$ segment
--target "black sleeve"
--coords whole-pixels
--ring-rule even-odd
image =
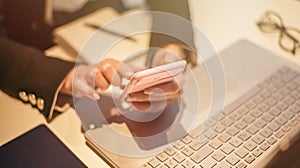
[[[149,0],[147,1],[151,11],[158,11],[165,12],[179,16],[187,20],[184,23],[182,19],[178,20],[170,19],[163,17],[158,16],[160,15],[153,15],[153,20],[152,31],[157,32],[157,30],[167,29],[169,33],[174,36],[165,35],[167,34],[153,33],[151,34],[150,47],[162,47],[166,45],[171,43],[178,44],[184,44],[193,49],[195,48],[194,43],[194,35],[191,22],[190,22],[190,13],[189,9],[188,0],[163,0],[165,1],[157,0]],[[152,61],[152,56],[155,52],[155,50],[151,52],[148,58],[148,63]]]
[[[25,102],[29,102],[35,107],[39,109],[48,119],[51,119],[55,103],[59,88],[63,80],[66,75],[75,64],[60,60],[47,57],[43,54],[43,52],[32,47],[26,46],[6,38],[0,36],[0,82],[0,89],[8,94],[13,97],[21,99]]]

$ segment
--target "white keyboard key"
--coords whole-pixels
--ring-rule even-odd
[[[239,130],[238,129],[234,127],[229,127],[231,128],[228,128],[226,132],[230,135],[233,136],[235,136],[238,132],[239,134]]]
[[[232,155],[228,157],[227,156],[226,161],[229,163],[233,166],[237,164],[240,160],[239,158],[234,155]]]
[[[172,158],[168,159],[165,163],[165,165],[169,168],[173,168],[177,166],[179,164]]]
[[[286,87],[288,89],[292,91],[293,90],[298,86],[293,82],[291,82],[287,84]]]
[[[205,159],[200,163],[200,166],[206,168],[210,168],[214,167],[217,163],[213,158],[209,157]]]
[[[217,149],[221,147],[223,143],[219,140],[218,139],[214,139],[214,140],[209,143],[209,144],[212,148]]]
[[[176,168],[186,168],[180,164],[180,165],[177,165]],[[161,165],[161,167],[158,168],[169,168],[166,166],[165,165]],[[163,167],[162,167],[163,166]]]
[[[235,125],[235,127],[241,130],[242,130],[248,125],[246,123],[242,121],[238,121]],[[300,121],[300,116],[299,119]]]
[[[213,158],[217,161],[219,162],[225,158],[225,155],[219,151],[216,151],[213,155],[212,153],[212,158]]]
[[[271,123],[268,125],[268,128],[272,130],[274,132],[276,132],[280,127],[280,125],[275,122]]]
[[[250,124],[254,121],[256,120],[252,117],[253,116],[248,115],[244,117],[243,120],[245,122],[248,124]]]
[[[188,133],[188,135],[195,139],[196,138],[200,136],[202,134],[207,131],[208,127],[207,126],[203,124],[204,125],[201,125],[197,127]]]
[[[238,136],[238,137],[244,141],[248,140],[251,136],[250,134],[244,131],[244,132],[239,133]]]
[[[236,166],[236,168],[246,168],[248,166],[243,162],[239,162]]]
[[[222,120],[222,124],[227,127],[231,126],[234,122],[233,120],[229,118],[226,118]]]
[[[157,167],[160,163],[160,162],[157,158],[153,158],[147,163],[153,167]]]
[[[214,131],[207,131],[204,133],[205,137],[206,137],[211,140],[212,139],[216,137],[217,135],[218,134]]]
[[[174,147],[168,147],[167,149],[166,147],[165,153],[166,153],[170,156],[174,155],[176,153],[176,149],[175,151]]]
[[[249,111],[249,109],[245,107],[242,107],[238,109],[238,112],[242,114],[243,115],[247,114]]]
[[[285,88],[280,88],[279,92],[284,95],[288,95],[290,91],[289,89],[288,91],[288,89],[284,87]]]
[[[266,100],[266,104],[271,107],[273,106],[278,102],[273,98],[269,98]]]
[[[292,105],[290,108],[290,112],[291,111],[297,114],[298,113],[300,112],[300,107],[296,105]]]
[[[266,91],[262,91],[259,95],[260,96],[264,99],[265,99],[271,95],[270,93]]]
[[[226,128],[224,125],[220,124],[218,124],[215,129],[216,132],[218,133],[222,133]]]
[[[284,96],[280,93],[275,93],[272,97],[278,101],[281,101],[279,100],[283,99]]]
[[[294,119],[290,120],[290,122],[289,120],[288,125],[292,127],[297,125],[297,121]]]
[[[276,107],[277,108],[282,111],[283,111],[289,106],[285,103],[281,102],[277,104]]]
[[[194,168],[195,167],[193,162],[189,161],[190,160],[186,160],[182,162],[184,163],[180,164],[185,168]],[[176,168],[177,168],[177,167],[176,166]]]
[[[258,128],[262,128],[268,124],[263,120],[259,119],[255,121],[254,126],[255,124]]]
[[[229,142],[232,146],[236,148],[240,146],[243,142],[243,141],[238,138],[234,137],[235,138],[232,138]]]
[[[230,117],[232,119],[236,121],[240,119],[242,116],[240,113],[235,112],[231,114]]]
[[[281,116],[277,118],[276,117],[275,121],[282,126],[283,125],[287,122],[287,119],[285,117]]]
[[[283,102],[289,105],[293,104],[295,101],[295,99],[293,97],[289,96],[287,97],[285,97],[283,101],[285,101]]]
[[[177,142],[173,145],[176,149],[178,149],[179,150],[183,148],[184,146],[185,148],[185,144],[183,142],[179,141]]]
[[[288,120],[293,118],[295,115],[293,112],[289,111],[285,111],[283,114],[283,116],[287,118]]]
[[[245,159],[245,160],[248,164],[252,163],[255,159],[255,157],[254,156],[250,154],[251,155],[248,155]]]
[[[271,146],[266,142],[265,142],[261,144],[260,148],[265,151]]]
[[[272,131],[270,129],[266,128],[265,128],[259,132],[260,134],[266,138],[270,137],[272,135]]]
[[[192,155],[194,153],[193,149],[192,149],[189,147],[184,147],[186,148],[182,149],[182,153],[186,156],[188,157]]]
[[[202,147],[207,143],[209,142],[207,141],[202,141],[198,140],[196,141],[192,141],[194,142],[190,143],[190,147],[194,150],[196,151],[200,149]]]
[[[257,144],[259,145],[265,140],[264,137],[258,134],[254,136],[253,135],[252,141],[253,141]]]
[[[186,144],[190,144],[188,143],[192,142],[193,138],[191,136],[187,135],[180,140]]]
[[[235,153],[235,154],[241,158],[243,158],[250,153],[245,149],[244,148],[240,148],[236,150]]]
[[[264,112],[268,111],[270,107],[266,104],[261,104],[256,108],[259,110],[263,112]]]
[[[263,152],[260,148],[256,148],[252,153],[254,156],[259,157]]]
[[[209,127],[212,127],[216,125],[217,121],[215,119],[211,118],[209,119],[204,123]]]
[[[244,146],[248,151],[252,151],[258,146],[254,143],[255,142],[249,141],[245,143]]]
[[[248,132],[253,135],[259,131],[259,128],[254,125],[249,125],[251,126],[247,126],[249,127],[245,130]]]
[[[226,143],[230,138],[231,140],[231,136],[228,134],[224,132],[225,133],[220,134],[218,137],[218,139],[222,141],[224,143]]]
[[[274,117],[267,113],[263,115],[262,119],[267,122],[271,122],[274,118]]]
[[[271,145],[275,144],[277,141],[277,139],[276,138],[272,136],[273,137],[268,138],[267,142]]]
[[[158,153],[160,154],[156,155],[156,158],[160,160],[162,162],[163,162],[169,158],[169,157],[165,152],[161,152],[163,153]]]
[[[247,102],[245,106],[249,109],[252,109],[257,105],[254,101],[250,100],[251,101]]]
[[[258,95],[254,97],[253,100],[257,103],[261,103],[264,99]]]
[[[275,84],[271,84],[271,85],[264,89],[267,89],[267,92],[271,93],[275,93],[276,92],[278,88]]]
[[[272,116],[276,117],[280,115],[281,113],[281,111],[277,108],[272,108],[269,112]]]
[[[253,117],[257,118],[261,116],[263,113],[263,112],[256,109],[253,109],[250,113]]]
[[[286,82],[287,82],[294,78],[297,74],[295,71],[290,71],[290,72],[285,74],[281,79]]]
[[[284,136],[284,132],[280,130],[279,131],[275,133],[275,136],[278,138],[280,138]]]
[[[300,97],[300,93],[296,92],[298,91],[293,91],[291,94],[292,97],[296,99],[299,99]]]
[[[191,161],[192,159],[195,163],[199,164],[202,160],[206,158],[212,153],[213,153],[213,148],[212,150],[209,146],[205,146],[191,156]]]
[[[228,162],[224,160],[225,161],[223,161],[214,168],[232,168],[232,167]]]
[[[152,166],[149,166],[151,165],[144,163],[146,164],[144,164],[138,168],[152,168]]]
[[[286,125],[284,125],[281,130],[285,132],[287,132],[292,128],[290,126]]]
[[[232,152],[233,152],[234,148],[230,145],[229,144],[225,144],[221,147],[221,151],[228,155],[229,154]]]
[[[184,159],[185,161],[185,156],[184,158],[183,154],[179,153],[177,153],[172,157],[179,163],[181,163]]]

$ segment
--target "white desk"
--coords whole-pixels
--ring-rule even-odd
[[[215,47],[219,51],[241,38],[245,38],[251,41],[277,53],[287,59],[290,59],[300,64],[300,56],[294,58],[288,53],[282,50],[278,45],[278,34],[266,34],[259,31],[256,26],[255,23],[265,10],[270,9],[277,11],[282,17],[286,25],[290,25],[300,28],[300,2],[295,0],[213,0],[191,0],[190,4],[193,22],[204,31]],[[80,131],[80,122],[75,111],[71,109],[57,117],[55,120],[48,124],[40,113],[29,105],[26,105],[15,99],[11,98],[0,91],[0,146],[25,132],[42,123],[47,125],[88,167],[109,167],[106,163],[91,150],[86,144],[83,136]]]

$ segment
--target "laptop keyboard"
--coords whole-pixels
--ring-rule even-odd
[[[178,168],[197,168],[201,167],[206,168],[226,168],[232,167],[243,168],[255,166],[257,160],[261,158],[267,157],[270,152],[283,141],[294,131],[299,127],[300,119],[300,74],[286,67],[282,67],[278,71],[262,82],[228,106],[224,110],[221,114],[211,117],[203,124],[195,128],[184,137],[170,146],[164,151],[155,156],[141,167]]]

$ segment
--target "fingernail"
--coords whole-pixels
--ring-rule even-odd
[[[166,55],[164,58],[165,63],[169,63],[177,61],[178,58],[176,56],[170,55]]]
[[[133,75],[133,72],[127,71],[126,73],[126,77],[129,78]]]
[[[99,100],[100,98],[99,94],[95,93],[93,95],[96,100]]]

